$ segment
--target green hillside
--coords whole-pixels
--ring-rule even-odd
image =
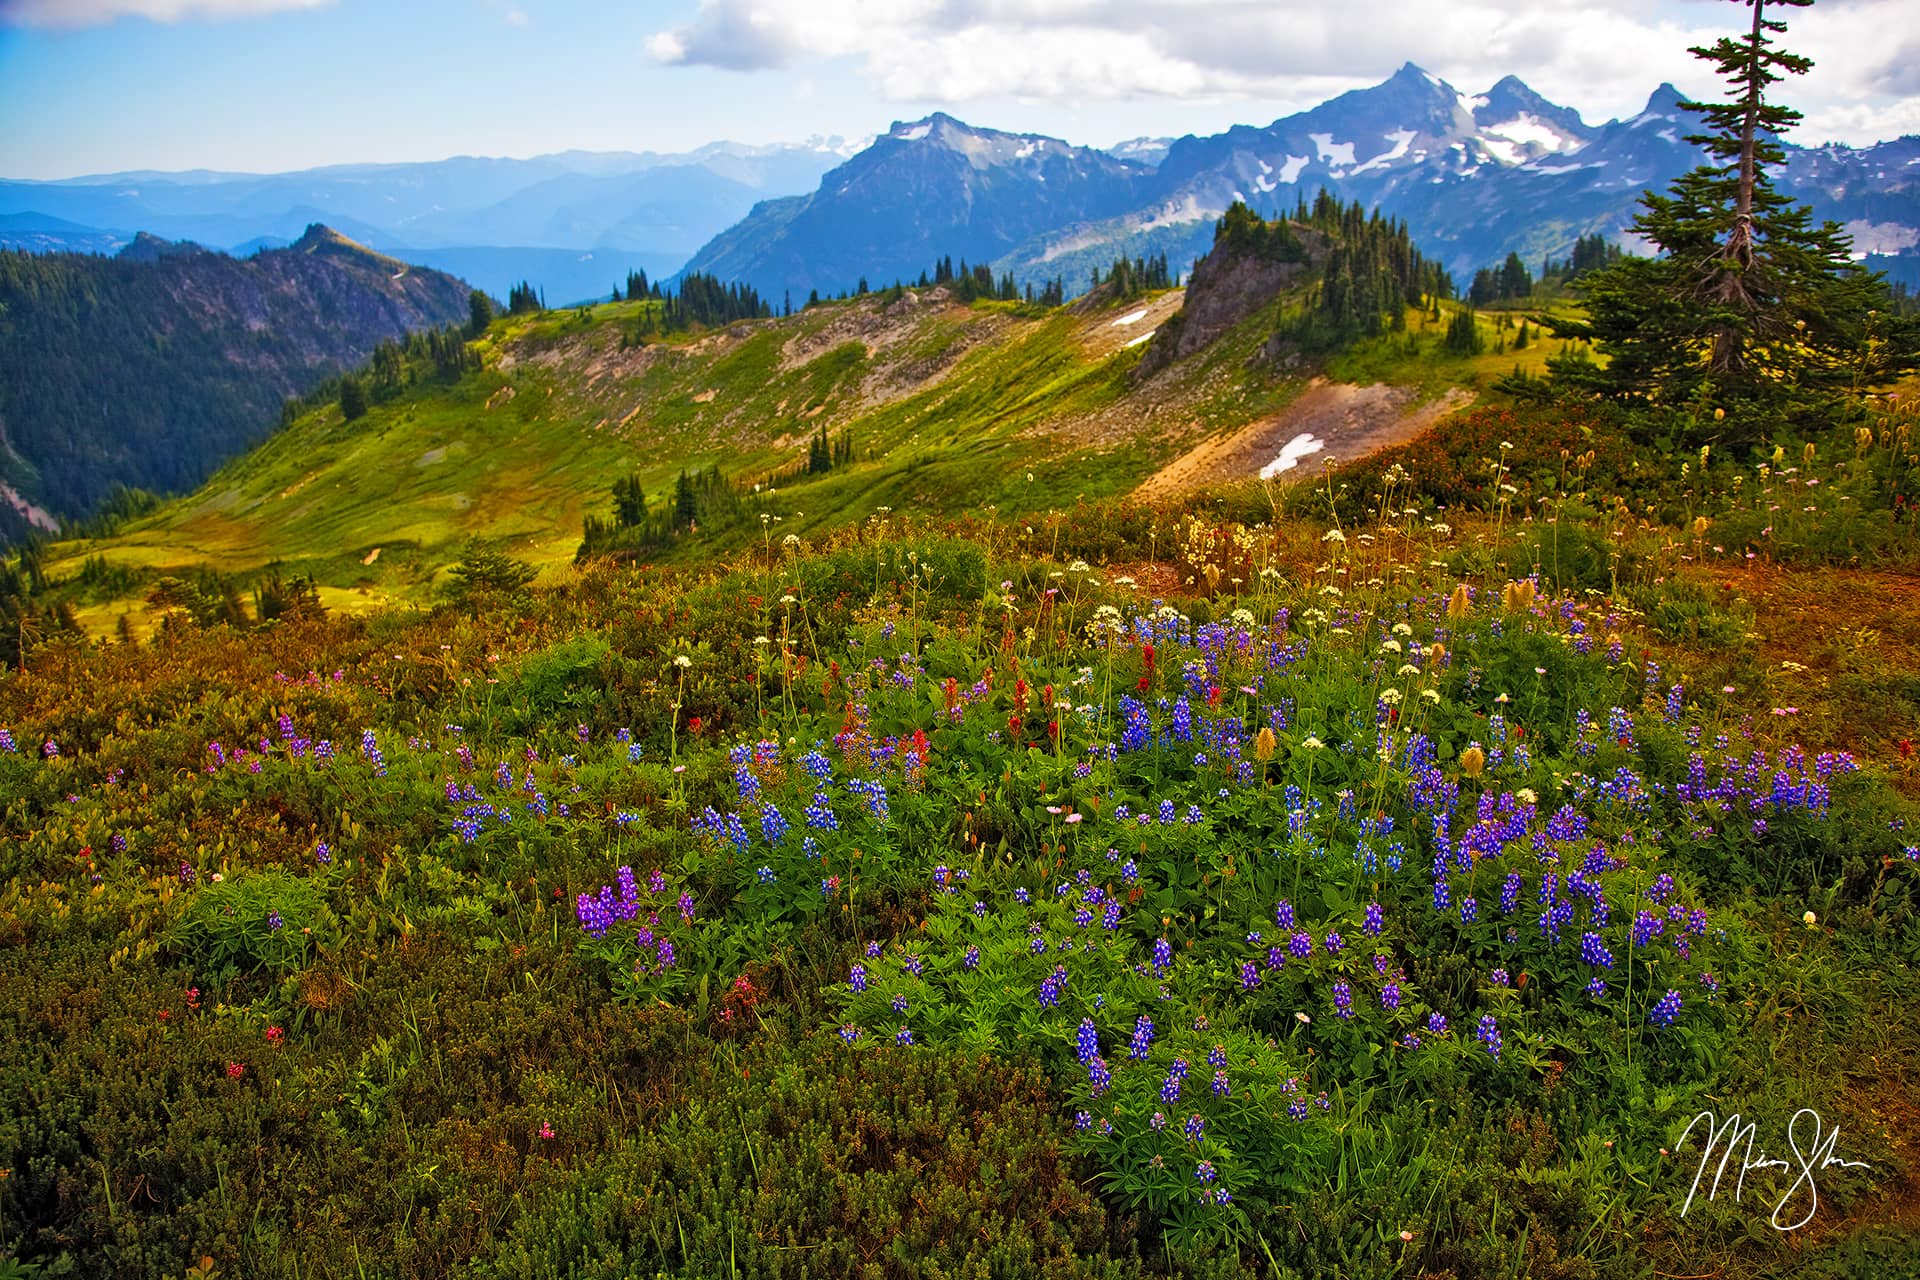
[[[287,576],[311,576],[329,607],[359,610],[393,602],[427,603],[471,541],[499,549],[550,572],[573,560],[586,516],[608,514],[613,481],[634,474],[655,511],[670,497],[679,474],[717,467],[740,495],[745,512],[725,527],[700,529],[661,556],[689,558],[759,539],[766,528],[808,534],[854,523],[883,508],[927,515],[1037,513],[1129,493],[1201,440],[1266,422],[1285,439],[1284,407],[1316,376],[1407,385],[1421,398],[1492,380],[1521,361],[1537,372],[1546,348],[1492,355],[1504,320],[1481,319],[1489,354],[1467,358],[1443,350],[1452,303],[1409,309],[1397,330],[1326,355],[1277,357],[1262,347],[1307,306],[1305,285],[1257,300],[1201,349],[1144,378],[1138,369],[1149,337],[1183,307],[1180,289],[1120,298],[1105,290],[1066,308],[980,300],[963,306],[945,289],[875,293],[779,317],[659,337],[656,300],[499,318],[475,345],[481,368],[454,381],[424,376],[351,422],[334,401],[310,409],[259,448],[223,468],[199,490],[102,537],[58,543],[42,559],[52,579],[77,579],[90,563],[95,583],[78,602],[81,621],[100,632],[128,613],[136,630],[154,577],[204,569],[249,580],[274,563]],[[822,432],[851,448],[851,461],[821,476],[803,474],[810,445]],[[1215,486],[1251,479],[1245,469],[1201,476]]]

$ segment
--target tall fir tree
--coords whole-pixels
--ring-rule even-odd
[[[1777,47],[1786,22],[1766,17],[1767,8],[1807,8],[1814,0],[1734,0],[1753,9],[1749,31],[1690,51],[1713,65],[1732,91],[1732,102],[1681,104],[1702,118],[1706,131],[1688,137],[1708,153],[1708,160],[1672,183],[1666,195],[1646,192],[1632,230],[1661,251],[1655,258],[1624,258],[1587,274],[1581,282],[1587,321],[1557,326],[1559,336],[1588,338],[1607,362],[1601,366],[1576,351],[1551,363],[1559,383],[1631,403],[1670,407],[1692,402],[1726,411],[1708,422],[1715,438],[1735,443],[1755,440],[1792,416],[1838,410],[1846,393],[1886,382],[1920,365],[1913,328],[1893,315],[1884,281],[1850,259],[1851,242],[1836,222],[1814,223],[1811,211],[1775,191],[1769,170],[1785,161],[1780,137],[1802,118],[1798,112],[1766,100],[1766,87],[1810,69],[1812,60]]]

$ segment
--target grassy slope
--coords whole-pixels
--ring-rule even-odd
[[[817,429],[854,434],[857,465],[755,497],[786,531],[815,532],[861,520],[881,507],[935,514],[994,508],[1011,516],[1127,492],[1200,435],[1235,428],[1280,408],[1304,380],[1250,361],[1285,302],[1253,316],[1203,354],[1138,387],[1130,375],[1145,347],[1117,345],[1111,326],[1142,300],[1040,312],[1005,304],[898,303],[889,308],[876,296],[636,348],[623,340],[642,303],[499,320],[482,343],[485,369],[454,384],[422,384],[349,425],[332,404],[312,412],[188,496],[102,540],[62,543],[48,558],[55,577],[72,574],[93,555],[152,574],[206,566],[244,576],[275,562],[316,579],[328,606],[353,611],[424,601],[469,538],[496,544],[550,571],[572,559],[584,515],[605,509],[610,479],[633,469],[657,502],[681,469],[715,465],[745,483],[794,465]],[[1439,326],[1410,314],[1410,335],[1380,339],[1333,360],[1336,378],[1418,384],[1430,393],[1544,363],[1547,345],[1465,361],[1438,356]],[[83,601],[80,619],[98,632],[141,607],[137,595]]]

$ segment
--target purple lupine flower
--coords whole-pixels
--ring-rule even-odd
[[[1092,1018],[1083,1018],[1076,1031],[1076,1057],[1083,1065],[1100,1056],[1098,1032]]]
[[[1067,982],[1067,974],[1064,966],[1056,966],[1052,973],[1041,984],[1038,995],[1038,1002],[1041,1008],[1051,1008],[1057,1006],[1059,997]]]
[[[1427,1024],[1430,1033],[1436,1035],[1445,1035],[1448,1030],[1448,1021],[1444,1015],[1434,1011],[1429,1016]]]
[[[1333,984],[1333,996],[1337,1015],[1344,1020],[1352,1019],[1352,998],[1350,985],[1342,979]]]
[[[1198,1142],[1204,1134],[1205,1119],[1195,1112],[1184,1123],[1182,1129],[1184,1136],[1190,1141]]]
[[[1330,931],[1325,937],[1323,946],[1329,955],[1340,953],[1344,947],[1344,940],[1339,933]]]
[[[1581,960],[1585,963],[1597,967],[1610,969],[1613,964],[1613,958],[1609,949],[1605,947],[1599,934],[1592,932],[1583,933],[1581,944]]]
[[[1240,982],[1243,990],[1249,991],[1260,985],[1260,977],[1257,966],[1253,961],[1242,962],[1239,968]]]
[[[850,1023],[843,1024],[839,1030],[840,1037],[849,1045],[853,1044],[859,1037],[861,1033],[859,1028]]]
[[[1173,956],[1170,944],[1163,935],[1154,941],[1152,949],[1152,965],[1156,972],[1162,971],[1171,965]]]
[[[1149,1055],[1154,1035],[1154,1024],[1148,1016],[1142,1015],[1137,1018],[1130,1046],[1129,1057],[1138,1060],[1145,1060]]]
[[[1311,934],[1302,930],[1291,935],[1287,949],[1294,958],[1301,959],[1308,958],[1312,954],[1313,944]]]
[[[1504,988],[1510,986],[1510,976],[1508,970],[1503,967],[1498,967],[1493,970],[1490,977],[1493,986]]]
[[[910,1029],[902,1027],[896,1034],[896,1043],[902,1047],[911,1047],[915,1044],[913,1033]]]
[[[1502,914],[1511,914],[1516,908],[1522,887],[1522,879],[1518,872],[1510,872],[1504,877],[1499,903],[1499,909]]]
[[[1365,910],[1365,918],[1362,931],[1371,937],[1376,937],[1380,935],[1384,926],[1384,916],[1383,907],[1377,901],[1369,903]]]
[[[1482,1016],[1475,1033],[1476,1037],[1482,1042],[1491,1056],[1497,1061],[1501,1055],[1502,1041],[1496,1018],[1493,1014],[1489,1013]]]
[[[1213,1072],[1211,1087],[1214,1096],[1221,1097],[1231,1096],[1231,1088],[1227,1073],[1224,1069],[1218,1069]]]
[[[1650,1012],[1649,1019],[1656,1026],[1671,1026],[1678,1018],[1683,1002],[1680,994],[1677,990],[1669,989],[1661,1000],[1657,1002]]]
[[[1380,992],[1380,1002],[1383,1009],[1390,1011],[1398,1011],[1402,1000],[1401,988],[1397,982],[1389,982],[1383,986]]]
[[[1084,1110],[1078,1110],[1075,1114],[1073,1127],[1077,1131],[1083,1131],[1091,1127],[1092,1121],[1091,1115]]]
[[[1159,1095],[1163,1102],[1172,1103],[1180,1100],[1182,1093],[1182,1078],[1177,1074],[1169,1073],[1164,1080]]]
[[[963,968],[969,971],[977,970],[980,960],[980,954],[978,946],[969,946],[963,957]]]
[[[909,1002],[906,996],[902,994],[895,994],[889,1005],[896,1014],[904,1014],[908,1012]]]
[[[1089,1082],[1092,1095],[1097,1097],[1111,1086],[1111,1072],[1103,1058],[1096,1057],[1088,1065]]]
[[[1294,909],[1289,901],[1283,900],[1278,903],[1275,912],[1276,923],[1283,929],[1292,929],[1294,924]]]
[[[851,967],[849,978],[849,986],[856,993],[862,993],[868,989],[868,973],[864,965],[857,963]]]

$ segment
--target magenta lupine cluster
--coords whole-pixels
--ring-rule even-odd
[[[44,759],[54,759],[60,756],[60,749],[53,738],[49,737],[42,744],[41,753]]]
[[[8,729],[0,727],[0,752],[9,753],[15,753],[17,749],[14,737]]]

